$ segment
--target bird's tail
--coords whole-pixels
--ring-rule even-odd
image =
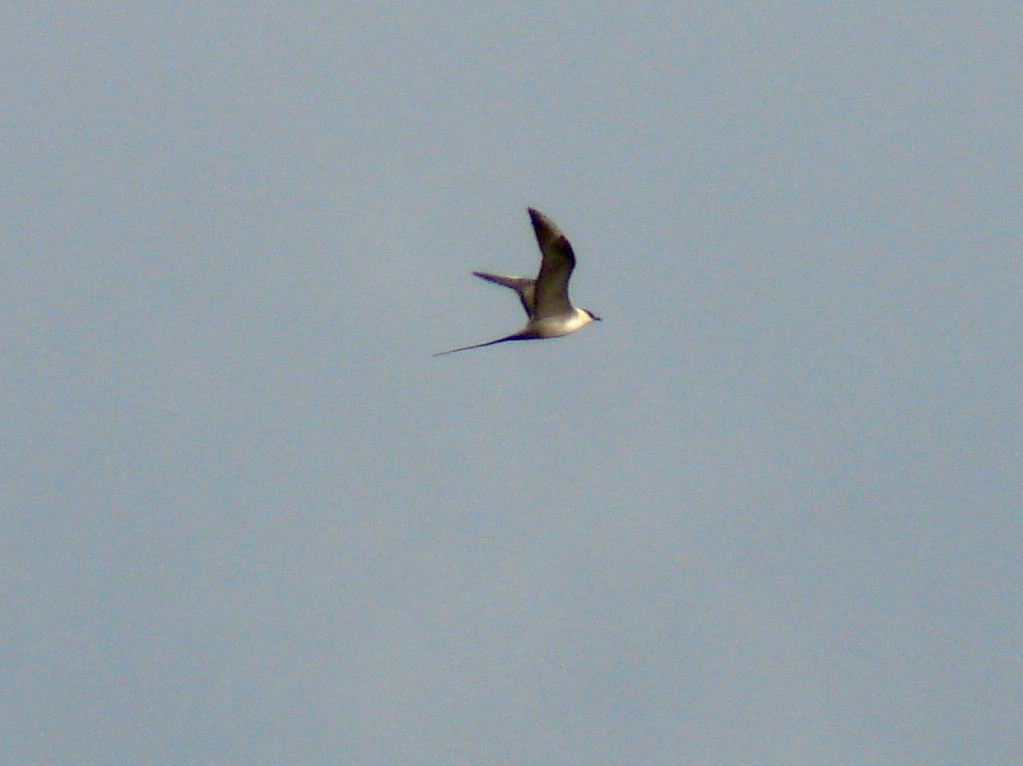
[[[531,332],[521,331],[520,332],[498,339],[485,342],[464,347],[460,347],[431,355],[436,357],[466,350],[475,349],[511,341],[529,340],[538,337],[535,333]]]

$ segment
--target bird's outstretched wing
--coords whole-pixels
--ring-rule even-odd
[[[532,317],[535,304],[534,290],[535,279],[507,276],[481,272],[472,272],[475,276],[499,285],[515,290],[528,317]]]
[[[535,304],[532,318],[537,319],[568,314],[572,311],[568,293],[568,283],[575,264],[575,256],[571,245],[566,237],[550,219],[535,209],[529,207],[528,211],[542,256],[541,267],[535,285]]]

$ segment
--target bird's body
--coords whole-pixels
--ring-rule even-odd
[[[569,301],[568,284],[575,262],[575,257],[570,243],[553,222],[537,210],[529,208],[529,214],[542,255],[541,268],[536,279],[500,275],[474,271],[477,277],[515,290],[528,317],[527,325],[519,332],[495,340],[438,353],[436,356],[512,341],[554,338],[573,333],[590,323],[601,319],[589,311],[573,307]]]

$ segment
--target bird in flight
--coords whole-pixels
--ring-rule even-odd
[[[438,356],[513,341],[554,338],[573,333],[590,323],[602,319],[587,310],[573,307],[569,301],[568,284],[575,265],[575,257],[570,242],[551,220],[535,209],[529,207],[528,211],[542,256],[540,271],[536,279],[506,276],[480,272],[473,272],[477,277],[515,290],[528,317],[527,323],[522,330],[502,338],[438,353],[432,356]]]

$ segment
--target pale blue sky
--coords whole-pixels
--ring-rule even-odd
[[[1023,330],[1023,12],[1018,3],[596,3],[99,4],[33,3],[0,12],[0,188],[2,451],[0,762],[23,764],[553,764],[1004,765],[1023,763]],[[539,263],[525,206],[546,211],[572,239],[579,260],[572,297],[606,319],[565,340],[504,345],[433,360],[431,352],[507,334],[522,320],[514,295],[471,277],[473,268],[529,275]]]

